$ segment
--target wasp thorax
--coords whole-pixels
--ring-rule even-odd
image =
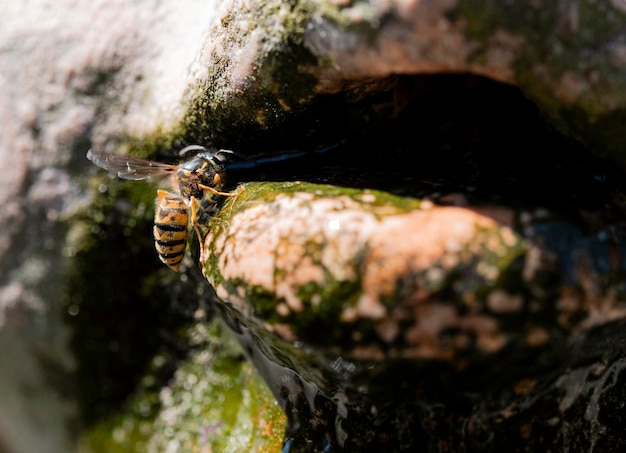
[[[187,199],[193,197],[198,199],[202,198],[207,186],[219,190],[223,179],[220,175],[225,170],[222,162],[214,160],[211,156],[199,155],[194,158],[180,165],[177,171],[177,176],[180,194]]]

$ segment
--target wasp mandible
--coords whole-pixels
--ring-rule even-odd
[[[206,211],[201,204],[206,200],[210,203],[216,203],[215,196],[237,196],[241,190],[231,193],[222,191],[225,179],[226,155],[235,153],[229,150],[218,150],[214,151],[198,145],[192,145],[180,150],[179,155],[184,157],[191,153],[193,155],[178,165],[173,165],[110,153],[89,150],[86,157],[96,165],[104,169],[115,172],[120,178],[130,180],[143,180],[155,176],[170,175],[174,187],[179,193],[173,193],[158,189],[153,233],[155,241],[155,246],[161,261],[175,271],[179,269],[185,252],[190,211],[191,213],[191,223],[200,241],[202,240],[200,233],[197,210]]]

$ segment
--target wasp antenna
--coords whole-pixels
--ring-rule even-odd
[[[204,147],[200,145],[190,145],[178,151],[179,156],[184,156],[188,153],[193,151],[202,152],[202,151],[207,152],[207,148]]]

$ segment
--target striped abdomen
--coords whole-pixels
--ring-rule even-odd
[[[166,264],[174,270],[178,270],[184,256],[187,236],[188,214],[188,208],[186,200],[182,197],[162,190],[158,190],[157,206],[156,206],[154,231],[155,245],[156,249],[162,262]]]

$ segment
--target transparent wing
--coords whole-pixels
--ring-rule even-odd
[[[115,172],[120,178],[130,180],[141,180],[150,178],[152,176],[165,175],[170,174],[176,171],[178,167],[174,165],[165,164],[129,156],[100,152],[89,150],[86,157],[96,165],[104,169]]]

